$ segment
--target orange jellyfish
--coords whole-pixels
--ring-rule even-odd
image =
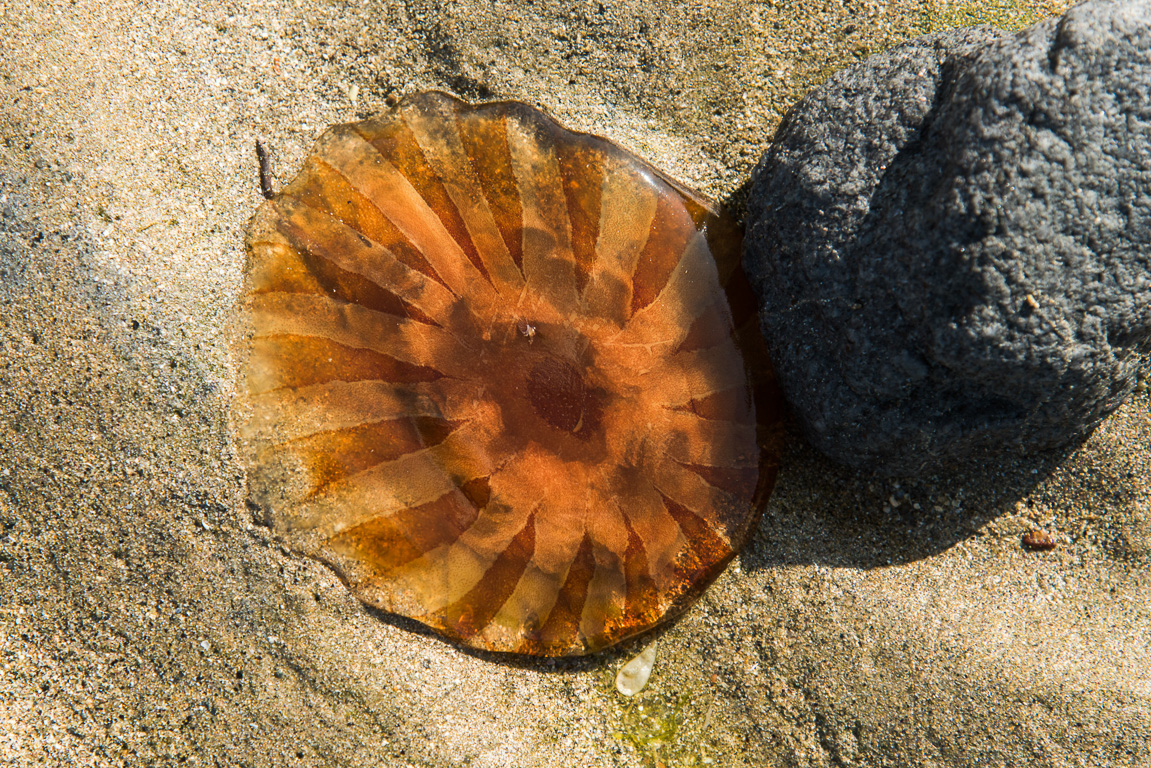
[[[779,405],[755,330],[754,307],[738,266],[740,231],[712,205],[605,139],[566,130],[541,112],[514,102],[468,105],[442,93],[409,96],[384,116],[327,130],[295,180],[260,208],[249,227],[238,426],[252,499],[289,546],[329,564],[361,601],[410,617],[467,646],[541,656],[590,653],[643,632],[684,610],[721,571],[750,533],[774,479]]]

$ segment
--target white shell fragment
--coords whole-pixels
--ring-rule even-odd
[[[622,695],[630,697],[636,695],[645,687],[650,677],[655,659],[657,645],[653,642],[622,667],[616,677],[616,688]]]

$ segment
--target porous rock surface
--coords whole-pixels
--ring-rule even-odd
[[[762,322],[782,384],[809,440],[827,455],[853,466],[904,475],[936,470],[963,459],[980,459],[1064,445],[1088,433],[1131,392],[1151,331],[1151,4],[1097,0],[1014,35],[984,28],[949,32],[911,42],[840,73],[794,108],[755,172],[744,261],[763,299]]]

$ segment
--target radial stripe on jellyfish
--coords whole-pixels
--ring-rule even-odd
[[[685,609],[720,572],[747,538],[774,480],[780,407],[739,263],[740,231],[719,209],[605,139],[569,131],[535,108],[508,102],[470,106],[442,93],[409,96],[386,115],[328,129],[294,181],[259,209],[249,228],[238,424],[252,499],[290,546],[330,564],[361,601],[412,618],[469,647],[526,654],[565,655],[593,652],[650,629]]]

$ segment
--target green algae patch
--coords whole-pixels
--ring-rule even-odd
[[[720,755],[708,735],[713,702],[701,701],[690,693],[674,694],[641,695],[621,709],[618,728],[612,733],[616,740],[637,753],[647,766],[654,768],[700,768],[719,764]]]

